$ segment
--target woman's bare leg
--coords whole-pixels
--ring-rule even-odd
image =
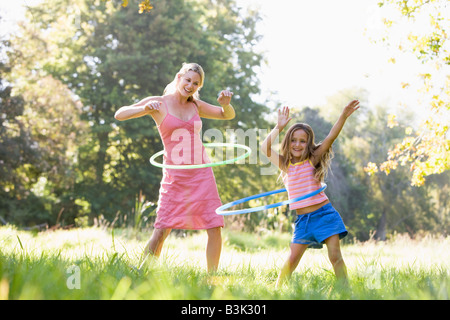
[[[153,233],[145,248],[139,264],[141,268],[143,264],[149,256],[159,257],[160,254],[165,240],[170,233],[172,229],[154,229]]]
[[[206,252],[207,264],[208,272],[215,272],[218,268],[221,252],[222,246],[221,227],[214,228],[207,229],[208,239],[207,243]]]

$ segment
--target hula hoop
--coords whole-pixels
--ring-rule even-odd
[[[312,192],[307,194],[300,197],[295,198],[272,204],[251,208],[236,210],[224,211],[233,206],[250,201],[256,199],[279,193],[287,191],[285,188],[271,191],[251,196],[234,201],[221,206],[216,209],[216,214],[221,215],[229,215],[249,213],[263,210],[273,208],[280,206],[285,205],[303,200],[313,196],[321,192],[326,189],[327,185],[323,182],[321,188],[320,188]]]
[[[230,147],[244,149],[246,150],[246,153],[238,157],[228,160],[218,162],[201,164],[187,165],[169,165],[156,162],[154,159],[163,154],[164,150],[158,152],[153,155],[149,160],[151,164],[157,167],[169,169],[190,169],[210,167],[223,165],[230,164],[250,156],[251,152],[251,148],[244,145],[229,143],[205,143],[204,146],[207,147]]]

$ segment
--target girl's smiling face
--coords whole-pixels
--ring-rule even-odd
[[[183,75],[179,75],[178,81],[178,85],[177,87],[179,92],[182,96],[186,96],[188,97],[194,95],[194,94],[200,87],[201,80],[201,76],[197,73],[193,71],[188,71],[187,73]]]
[[[300,129],[295,131],[292,135],[292,137],[290,143],[290,152],[292,156],[293,163],[294,163],[298,162],[301,158],[307,146],[308,140],[308,135],[304,130]]]

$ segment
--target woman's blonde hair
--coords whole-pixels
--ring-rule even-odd
[[[282,163],[280,164],[280,168],[283,169],[282,172],[286,171],[291,161],[292,157],[290,150],[291,143],[294,132],[298,130],[303,130],[307,134],[308,138],[306,149],[303,153],[300,162],[311,159],[314,152],[321,144],[315,144],[315,138],[314,133],[312,129],[308,124],[302,123],[296,123],[289,128],[281,143],[280,154],[282,157]],[[315,167],[315,171],[314,176],[317,181],[323,182],[328,173],[328,170],[331,164],[331,159],[335,156],[331,147],[321,156],[319,163]]]
[[[171,94],[176,92],[176,87],[178,80],[178,76],[184,76],[187,72],[191,71],[195,72],[200,75],[200,82],[198,90],[191,96],[188,99],[188,101],[193,101],[194,99],[198,100],[200,96],[199,92],[202,87],[204,82],[205,76],[203,69],[199,64],[195,63],[183,63],[182,67],[176,75],[173,81],[167,85],[164,91],[163,95]]]

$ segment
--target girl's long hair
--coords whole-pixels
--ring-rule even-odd
[[[300,162],[311,159],[314,152],[321,144],[315,144],[314,139],[315,141],[314,133],[312,129],[308,124],[302,123],[296,123],[289,128],[281,143],[280,154],[282,159],[282,163],[280,163],[280,167],[282,170],[282,175],[284,175],[291,161],[292,157],[290,150],[291,143],[294,132],[298,130],[303,130],[307,134],[308,138],[306,149],[303,153]],[[319,163],[315,167],[315,171],[314,176],[317,181],[323,182],[328,173],[328,168],[329,170],[331,163],[331,159],[335,156],[331,147],[321,156]]]
[[[183,63],[182,67],[178,73],[176,75],[173,81],[167,85],[165,89],[164,90],[163,95],[167,95],[170,94],[175,93],[177,89],[176,87],[178,80],[178,75],[184,76],[187,72],[192,71],[198,73],[200,76],[200,82],[198,90],[191,96],[187,100],[191,102],[200,98],[199,92],[203,85],[205,77],[204,71],[202,67],[198,64],[196,63]]]

